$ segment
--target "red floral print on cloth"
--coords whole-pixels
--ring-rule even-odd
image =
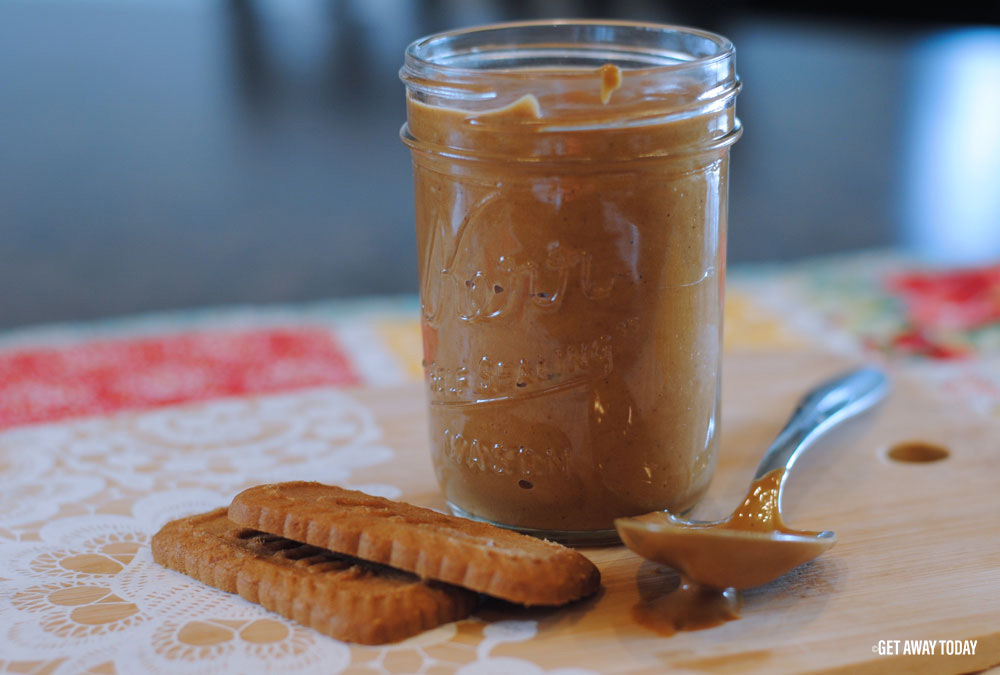
[[[889,279],[888,284],[890,291],[900,296],[904,304],[909,327],[894,338],[892,346],[902,351],[940,359],[963,357],[969,351],[962,338],[963,334],[982,328],[1000,321],[1000,264],[986,267],[940,272],[907,273]]]
[[[62,347],[32,348],[0,352],[0,428],[29,423],[237,395],[274,392],[312,386],[358,384],[360,379],[348,358],[329,331],[309,328],[277,328],[231,332],[198,332],[138,339],[94,341]]]

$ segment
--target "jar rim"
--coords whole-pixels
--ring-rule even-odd
[[[408,68],[421,71],[431,70],[447,78],[481,77],[485,75],[503,77],[507,75],[523,77],[523,69],[510,67],[473,67],[452,65],[430,57],[429,51],[447,41],[479,35],[485,36],[512,30],[555,29],[574,26],[593,29],[603,27],[654,31],[663,35],[669,34],[686,35],[703,40],[704,44],[714,46],[714,50],[704,55],[684,54],[685,58],[678,58],[679,52],[667,52],[651,47],[632,46],[614,41],[595,41],[590,44],[627,48],[630,54],[663,59],[662,63],[640,67],[628,67],[629,72],[637,74],[649,74],[679,72],[706,67],[732,58],[736,49],[729,39],[711,31],[679,25],[651,22],[619,20],[583,19],[543,19],[537,20],[492,23],[438,32],[413,41],[406,47],[404,71]],[[592,73],[568,68],[552,68],[551,70],[532,73],[533,77],[544,79],[550,77],[557,78],[592,77]],[[468,50],[467,55],[485,54],[483,50]]]

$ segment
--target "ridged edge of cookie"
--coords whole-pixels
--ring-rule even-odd
[[[600,570],[585,556],[561,545],[490,525],[342,488],[307,482],[291,482],[257,486],[235,496],[228,517],[241,525],[382,564],[528,606],[559,606],[593,594],[600,586]]]

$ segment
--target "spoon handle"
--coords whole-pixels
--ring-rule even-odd
[[[864,367],[838,376],[823,383],[805,395],[786,425],[778,435],[760,462],[754,476],[754,481],[776,469],[782,468],[789,469],[801,453],[825,432],[840,423],[871,408],[884,399],[889,390],[889,381],[881,371],[870,367]]]

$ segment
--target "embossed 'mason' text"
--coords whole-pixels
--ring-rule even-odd
[[[568,451],[564,448],[532,448],[521,445],[485,442],[480,439],[469,437],[459,432],[454,432],[450,429],[444,429],[442,449],[444,457],[454,463],[467,468],[500,475],[508,475],[518,479],[542,476],[550,476],[565,473]]]

